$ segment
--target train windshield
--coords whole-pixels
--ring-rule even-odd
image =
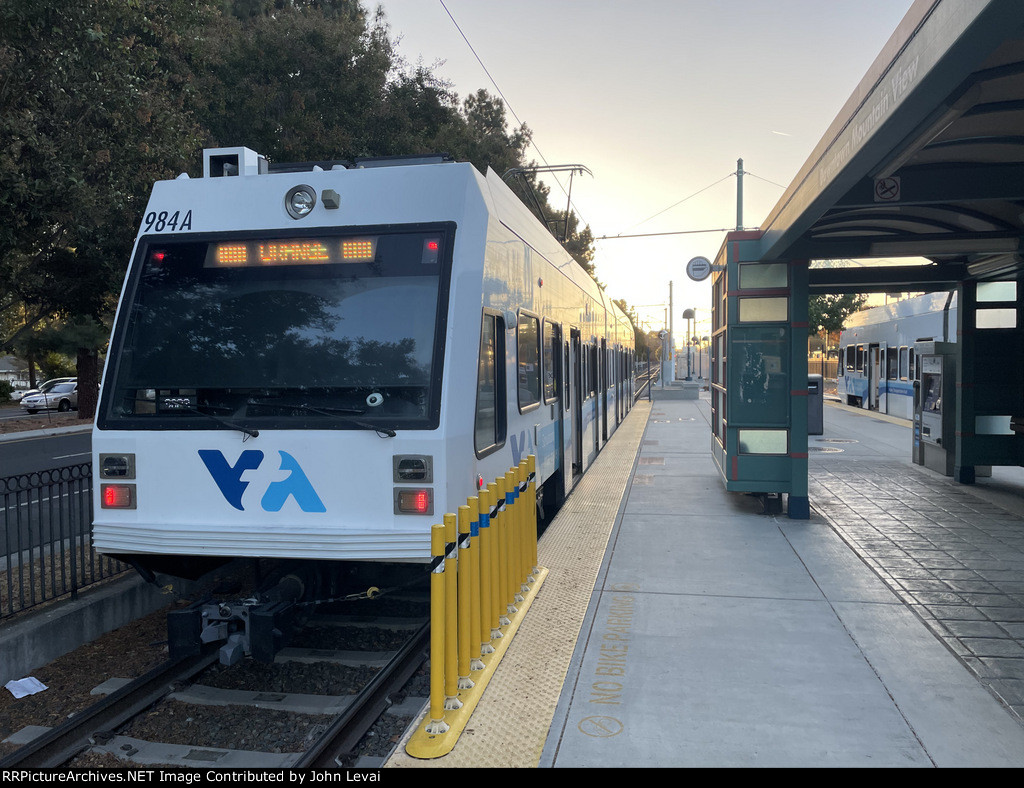
[[[100,425],[115,429],[303,428],[384,430],[436,427],[439,413],[441,357],[452,230],[449,226],[399,232],[217,238],[213,240],[164,242],[155,237],[142,244],[116,328],[107,373],[114,383],[105,386]]]

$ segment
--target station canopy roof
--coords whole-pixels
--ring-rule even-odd
[[[942,289],[963,280],[1019,279],[1024,271],[1024,15],[1021,0],[917,0],[762,227],[761,260],[853,260],[865,258],[923,258],[924,265],[860,266],[837,264],[811,271],[811,292],[857,292]]]

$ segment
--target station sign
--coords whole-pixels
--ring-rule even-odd
[[[711,263],[706,257],[695,257],[688,262],[686,268],[687,276],[694,281],[703,281],[709,276],[713,268]]]

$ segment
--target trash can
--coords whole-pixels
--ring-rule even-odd
[[[808,435],[823,435],[823,409],[824,395],[822,374],[809,374],[808,379]]]

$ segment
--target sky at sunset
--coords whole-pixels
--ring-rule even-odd
[[[382,0],[382,6],[400,53],[412,66],[422,61],[463,98],[480,88],[505,96],[509,121],[525,123],[534,134],[528,157],[547,165],[582,164],[594,174],[572,180],[572,206],[595,237],[704,230],[715,232],[597,241],[596,272],[612,298],[626,298],[649,328],[662,327],[672,281],[677,342],[684,308],[695,308],[701,325],[710,317],[710,281],[692,283],[685,274],[686,262],[697,255],[714,259],[727,228],[736,228],[737,159],[743,158],[744,180],[743,226],[754,229],[764,220],[912,4],[910,0],[492,0]],[[547,178],[553,206],[565,207],[568,180],[563,175],[560,185]]]

